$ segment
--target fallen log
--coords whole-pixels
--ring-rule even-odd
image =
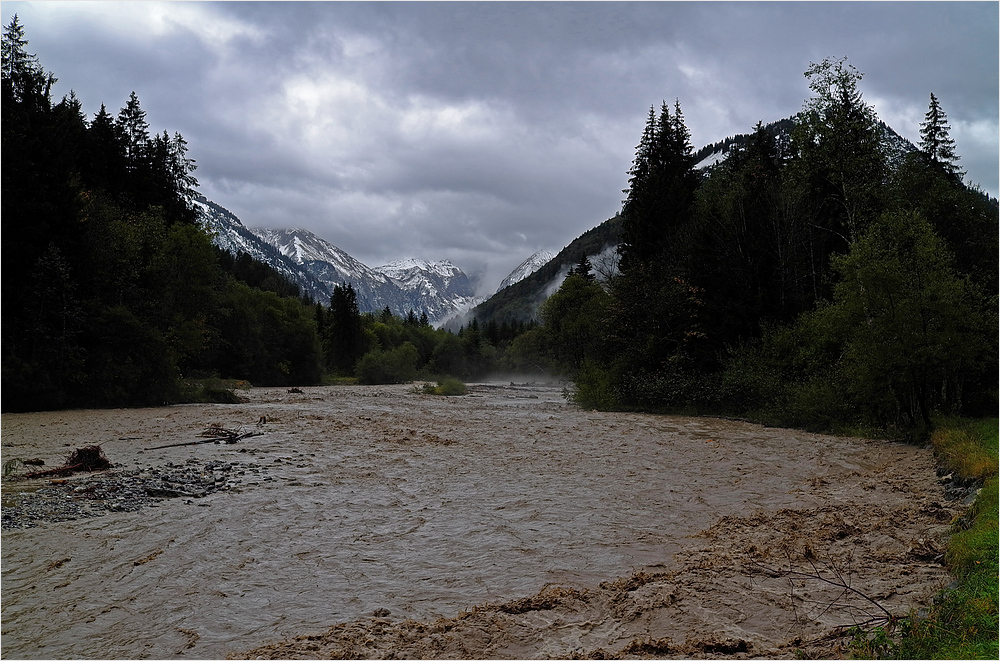
[[[241,428],[237,430],[233,430],[220,427],[212,426],[201,432],[200,436],[208,436],[208,438],[201,440],[168,444],[149,448],[151,450],[163,449],[168,448],[213,443],[222,441],[228,444],[234,444],[246,438],[262,434],[262,432],[256,431],[248,431],[244,432]]]

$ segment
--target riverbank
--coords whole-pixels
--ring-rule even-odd
[[[944,420],[932,436],[932,442],[940,463],[939,473],[946,474],[947,483],[979,490],[975,501],[967,512],[955,522],[944,562],[957,579],[936,598],[930,612],[907,625],[903,639],[890,650],[899,658],[948,658],[993,659],[998,657],[998,577],[1000,573],[1000,558],[998,554],[998,422],[996,418],[976,420]],[[868,636],[862,641],[862,650],[875,636]]]

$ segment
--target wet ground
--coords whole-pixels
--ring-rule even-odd
[[[944,500],[930,450],[866,439],[836,438],[724,420],[589,412],[566,403],[558,386],[481,384],[464,397],[436,397],[402,386],[250,390],[245,404],[3,415],[3,459],[42,459],[46,468],[60,466],[72,449],[98,443],[116,468],[99,474],[3,482],[2,658],[444,657],[515,658],[626,656],[795,656],[803,652],[836,655],[837,640],[814,642],[841,625],[921,608],[950,579],[939,562],[942,536],[962,505]],[[160,446],[194,441],[210,424],[261,432],[237,443]]]

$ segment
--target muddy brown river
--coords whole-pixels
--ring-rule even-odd
[[[882,441],[833,437],[716,419],[592,412],[568,404],[556,385],[477,384],[464,398],[418,394],[412,385],[304,388],[302,393],[254,387],[240,405],[186,405],[147,409],[70,411],[2,415],[2,460],[37,458],[59,467],[72,449],[98,443],[115,466],[110,472],[68,479],[113,479],[117,472],[225,463],[241,476],[202,498],[165,497],[134,511],[38,522],[34,527],[2,531],[2,658],[440,657],[525,658],[604,656],[789,656],[809,647],[835,654],[838,641],[825,636],[839,626],[922,608],[950,579],[940,563],[943,534],[961,506],[944,501],[930,450]],[[211,424],[262,432],[236,443],[153,447],[193,441]],[[52,479],[4,480],[4,506],[15,507]]]

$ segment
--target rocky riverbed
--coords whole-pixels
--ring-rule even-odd
[[[950,579],[940,560],[948,525],[966,509],[961,499],[946,499],[930,450],[869,439],[839,438],[723,420],[584,411],[566,402],[558,386],[475,385],[466,397],[435,397],[408,386],[252,389],[244,404],[2,415],[3,459],[40,460],[59,467],[74,448],[99,444],[115,466],[99,473],[3,482],[2,658],[367,658],[772,657],[833,656],[842,653],[836,633],[846,625],[923,608]],[[263,418],[260,434],[232,444],[187,445],[207,426],[251,427]]]
[[[190,459],[183,464],[168,463],[159,467],[150,465],[138,470],[113,469],[71,480],[58,478],[47,481],[49,485],[22,491],[12,489],[4,498],[2,509],[2,530],[31,528],[45,522],[54,523],[104,515],[115,512],[135,512],[145,507],[159,507],[164,500],[177,498],[188,504],[215,492],[245,489],[247,480],[252,484],[272,479],[266,475],[269,467],[251,462],[202,461]],[[197,505],[208,506],[208,502],[202,501]]]

